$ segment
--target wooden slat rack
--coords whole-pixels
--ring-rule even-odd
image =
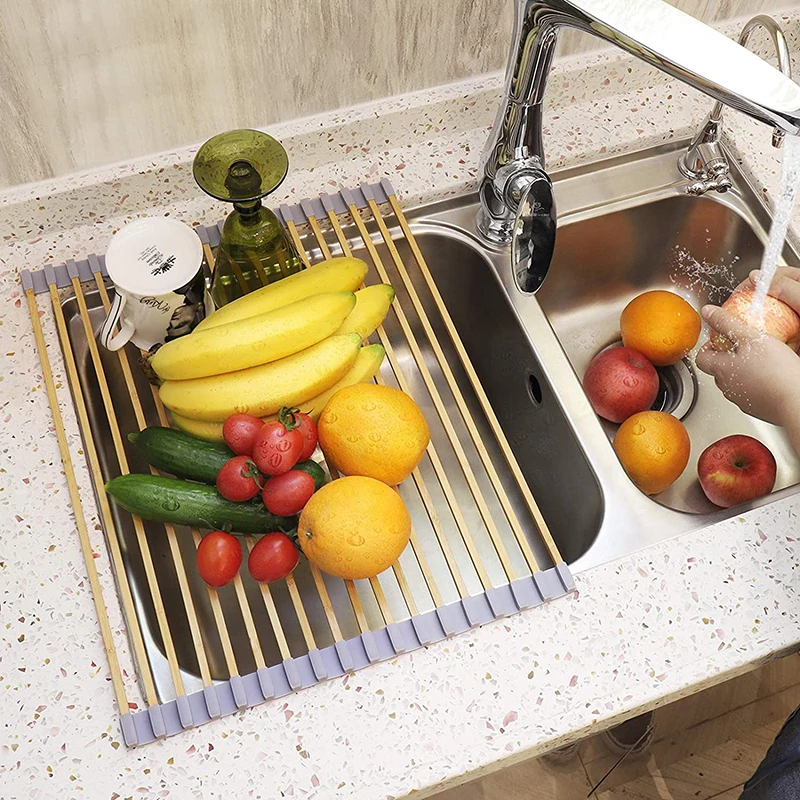
[[[399,489],[414,518],[410,546],[392,569],[369,581],[342,581],[320,573],[304,560],[289,578],[272,584],[256,584],[244,568],[232,584],[217,591],[206,586],[198,576],[193,556],[202,532],[139,519],[109,504],[102,486],[108,478],[131,471],[148,471],[128,445],[127,434],[151,424],[170,425],[169,416],[136,364],[141,354],[131,346],[112,354],[97,346],[95,335],[110,303],[103,257],[93,256],[21,275],[83,551],[108,660],[125,742],[133,747],[437,641],[470,628],[572,592],[575,586],[511,449],[391,184],[385,180],[281,207],[279,215],[308,264],[339,254],[362,256],[371,267],[366,283],[391,282],[397,291],[392,313],[373,337],[384,345],[388,356],[376,380],[408,391],[424,410],[433,434],[426,458]],[[87,529],[74,466],[75,458],[86,458],[146,709],[131,713]],[[40,313],[53,318],[84,445],[83,454],[70,453],[55,383]],[[211,267],[220,227],[196,227]],[[245,550],[253,547],[255,537],[244,537]]]

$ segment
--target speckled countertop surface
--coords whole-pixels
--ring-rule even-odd
[[[381,798],[434,788],[574,740],[646,707],[667,702],[798,647],[800,638],[798,498],[785,498],[748,514],[577,575],[577,595],[465,634],[448,641],[138,749],[128,751],[121,742],[105,656],[103,652],[17,271],[89,252],[102,252],[113,229],[136,215],[170,213],[188,222],[215,222],[226,210],[199,193],[191,180],[191,148],[0,194],[0,521],[0,797],[13,798],[242,797]],[[408,205],[473,188],[479,155],[497,106],[499,78],[495,76],[269,129],[288,145],[292,166],[283,199],[304,197],[333,186],[389,176]],[[701,121],[709,102],[637,63],[614,53],[562,62],[551,79],[546,147],[551,169],[686,136]],[[727,125],[735,155],[768,195],[775,186],[780,163],[764,128],[730,113]],[[130,698],[141,705],[95,515],[89,523]],[[62,408],[73,448],[81,447],[69,397],[62,387]],[[87,515],[95,513],[86,473],[79,474]],[[63,380],[60,356],[50,347],[57,381]],[[800,25],[781,14],[795,44]],[[800,213],[795,214],[793,231],[800,236]],[[52,334],[52,322],[45,313],[42,324]]]

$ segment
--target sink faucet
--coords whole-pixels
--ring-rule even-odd
[[[516,0],[515,26],[506,75],[504,97],[483,156],[478,229],[487,240],[500,244],[514,240],[512,259],[515,281],[522,292],[535,293],[547,273],[555,244],[556,210],[550,177],[546,174],[542,135],[544,93],[559,30],[565,26],[588,32],[616,45],[712,97],[786,133],[800,134],[800,87],[773,66],[715,30],[660,0]]]
[[[717,101],[702,127],[679,162],[680,170],[693,181],[687,186],[687,192],[699,196],[710,190],[725,191],[731,187],[728,162],[720,144],[723,106],[721,102]],[[788,78],[792,78],[790,54],[783,29],[770,17],[765,15],[757,15],[747,22],[742,31],[738,41],[741,46],[746,46],[754,29],[761,26],[769,33],[777,54],[778,67]],[[776,125],[773,129],[772,145],[777,148],[781,146],[786,132]]]

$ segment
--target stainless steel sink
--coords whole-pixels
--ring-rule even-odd
[[[639,549],[656,541],[705,526],[747,509],[718,510],[704,500],[693,477],[696,458],[708,442],[731,432],[751,433],[767,443],[779,460],[778,494],[792,492],[800,477],[800,464],[780,431],[748,418],[725,400],[704,376],[693,373],[690,360],[678,371],[665,371],[663,404],[678,407],[693,439],[692,459],[684,477],[661,497],[647,498],[629,481],[611,446],[612,429],[596,417],[581,388],[581,377],[592,355],[618,338],[618,315],[626,302],[641,291],[660,286],[678,291],[698,307],[708,298],[721,302],[736,282],[758,263],[769,219],[757,196],[734,171],[735,189],[723,197],[687,197],[677,169],[678,145],[555,174],[560,224],[554,261],[542,290],[534,296],[520,294],[512,278],[507,249],[483,245],[475,232],[477,197],[469,196],[410,210],[408,219],[475,368],[564,559],[577,571]],[[113,508],[123,559],[158,696],[166,701],[175,695],[131,517]],[[174,563],[162,525],[145,522],[145,531],[186,691],[199,689],[198,665]],[[67,291],[63,307],[104,477],[120,473],[76,299]],[[444,433],[433,424],[432,435],[491,586],[509,582]],[[411,276],[493,463],[506,470],[503,457],[419,272],[411,267]],[[460,597],[419,496],[407,482],[400,486],[444,604]],[[205,587],[194,569],[187,569],[188,584],[213,679],[228,678],[225,650]],[[468,594],[477,594],[483,586],[429,465],[421,465]],[[256,668],[245,623],[231,586],[218,593],[237,667],[242,675]],[[397,319],[391,315],[384,324],[398,360],[430,422],[437,418]],[[332,643],[331,630],[304,559],[294,575],[318,648]],[[267,665],[279,663],[284,657],[255,582],[244,576],[244,588]],[[122,436],[137,429],[133,408],[116,355],[100,350]],[[272,592],[289,651],[296,657],[309,649],[287,588],[281,581]],[[477,476],[516,575],[526,575],[527,565],[484,472]],[[552,564],[508,471],[500,478],[540,565]],[[336,578],[325,581],[344,638],[356,636],[360,629],[344,584]],[[433,608],[433,599],[420,567],[407,551],[403,558],[406,578],[420,612]],[[417,313],[408,317],[435,383],[448,404],[450,395]],[[381,581],[392,618],[400,621],[410,615],[397,583],[384,573]],[[368,583],[358,587],[367,626],[374,630],[385,623]],[[412,306],[377,231],[370,229],[403,308]],[[153,425],[158,419],[145,378],[134,370],[145,417]],[[97,291],[85,290],[91,325],[97,330],[105,315]],[[188,529],[177,529],[183,563],[192,564],[195,547]],[[369,258],[354,225],[344,231],[355,254]],[[465,427],[455,432],[472,461],[480,463]],[[718,266],[702,271],[685,268],[689,256]],[[148,468],[127,448],[133,472]],[[407,246],[398,227],[390,229],[400,251]],[[315,259],[323,256],[310,236],[305,243]],[[789,263],[800,263],[795,252],[786,250]]]
[[[543,286],[535,296],[521,294],[512,279],[507,250],[487,246],[476,234],[477,197],[450,200],[411,213],[414,231],[517,456],[566,560],[578,571],[687,531],[695,530],[795,490],[800,478],[800,461],[780,429],[745,415],[723,397],[709,377],[694,369],[691,355],[675,368],[662,369],[662,390],[656,404],[682,418],[693,442],[690,463],[679,481],[659,496],[648,498],[630,482],[610,445],[615,427],[596,417],[581,388],[581,378],[594,354],[619,339],[619,314],[629,300],[644,291],[659,288],[678,292],[698,309],[706,302],[721,303],[750,270],[759,266],[770,218],[764,206],[738,170],[733,171],[734,189],[723,195],[689,196],[677,167],[678,144],[554,174],[560,223],[553,262]],[[753,435],[771,448],[779,464],[775,494],[731,510],[720,510],[705,499],[696,477],[696,459],[708,444],[733,432]],[[797,253],[787,245],[785,257],[790,265],[800,264]]]

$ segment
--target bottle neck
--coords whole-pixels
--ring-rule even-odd
[[[259,198],[252,201],[240,202],[234,202],[233,205],[234,210],[240,214],[244,219],[256,217],[262,207],[261,199]]]

